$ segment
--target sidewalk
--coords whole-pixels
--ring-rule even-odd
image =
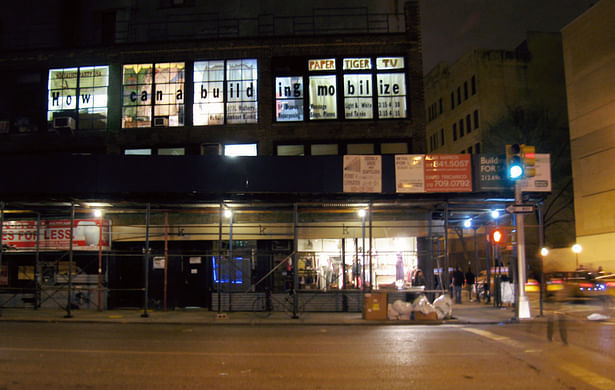
[[[379,321],[363,320],[361,313],[315,312],[309,312],[299,313],[298,318],[294,319],[285,313],[275,312],[268,316],[262,313],[244,312],[216,313],[205,309],[181,309],[170,311],[147,311],[147,317],[143,317],[144,311],[135,309],[98,311],[92,310],[71,310],[72,318],[66,318],[66,311],[49,309],[1,309],[0,314],[0,321],[33,322],[109,323],[168,324],[199,325],[380,325],[471,324],[494,324],[510,322],[514,314],[511,308],[496,308],[488,304],[467,302],[453,306],[453,318],[439,321]]]

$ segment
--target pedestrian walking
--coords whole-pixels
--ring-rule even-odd
[[[472,296],[472,290],[474,289],[475,285],[475,276],[472,272],[470,267],[468,267],[468,270],[465,275],[465,281],[468,292],[468,298],[471,303],[473,301]]]
[[[562,309],[562,303],[565,299],[565,289],[563,289],[558,291],[548,292],[545,300],[547,311],[547,338],[550,343],[553,339],[555,324],[557,321],[560,338],[563,345],[568,345],[567,336],[567,330],[565,314]]]
[[[461,267],[458,266],[456,270],[453,273],[453,286],[455,298],[455,303],[458,304],[462,304],[461,295],[462,288],[464,284],[465,277]]]

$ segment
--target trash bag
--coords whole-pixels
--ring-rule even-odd
[[[393,309],[400,315],[410,315],[413,310],[413,307],[412,303],[403,301],[401,300],[396,300],[393,304]]]
[[[440,296],[434,300],[433,305],[436,311],[438,319],[443,319],[452,317],[452,301],[450,297],[446,294]]]
[[[394,309],[393,305],[389,304],[388,303],[388,307],[387,318],[390,320],[398,320],[399,318],[399,312],[398,312]]]
[[[512,304],[514,301],[514,292],[513,283],[507,282],[502,282],[501,285],[501,302],[505,304]]]
[[[435,310],[434,306],[430,303],[425,295],[419,295],[421,296],[417,297],[413,303],[414,311],[419,311],[426,315],[435,311]]]

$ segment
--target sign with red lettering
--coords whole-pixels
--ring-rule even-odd
[[[424,160],[425,176],[425,192],[472,192],[471,159],[471,155],[467,154],[445,154],[441,155],[426,155]]]
[[[79,219],[74,221],[73,236],[73,250],[84,251],[98,251],[100,242],[103,250],[110,250],[110,230],[111,224],[110,220],[102,220],[102,233],[101,229],[101,219]],[[23,221],[5,221],[3,225],[2,238],[2,245],[15,250],[36,250],[37,244],[37,221],[33,220]],[[71,225],[71,220],[40,220],[39,250],[66,250],[70,249]]]

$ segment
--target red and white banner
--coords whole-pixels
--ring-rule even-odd
[[[396,181],[396,192],[401,193],[410,193],[425,192],[429,193],[438,192],[472,192],[472,179],[471,154],[444,154],[442,155],[395,155]]]
[[[73,233],[73,250],[84,251],[99,251],[99,241],[102,246],[102,250],[110,250],[110,220],[90,219],[75,219]],[[36,250],[37,240],[37,220],[27,220],[23,221],[4,221],[2,235],[2,245],[15,250]],[[40,231],[39,250],[66,250],[70,248],[71,220],[40,220]]]

